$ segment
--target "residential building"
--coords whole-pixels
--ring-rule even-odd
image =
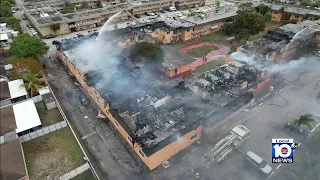
[[[273,60],[278,62],[284,60],[288,59],[293,58],[298,54],[300,55],[306,52],[307,45],[315,41],[319,37],[320,27],[319,28],[320,21],[313,21],[307,20],[297,24],[288,24],[277,28],[270,31],[267,35],[260,39],[252,42],[248,42],[248,43],[238,48],[238,51],[241,51],[251,55],[254,55],[262,59]]]
[[[207,72],[193,79],[180,81],[174,85],[161,82],[158,76],[155,76],[159,65],[147,61],[134,63],[128,57],[124,51],[126,48],[119,48],[119,43],[110,43],[108,41],[114,42],[115,31],[106,32],[106,37],[102,37],[106,42],[94,49],[105,59],[100,61],[92,56],[89,62],[85,56],[78,54],[81,42],[90,38],[97,38],[91,35],[64,40],[57,44],[59,49],[57,53],[58,58],[62,61],[79,83],[99,107],[101,113],[107,117],[131,148],[151,171],[156,168],[176,154],[200,139],[203,125],[209,128],[216,122],[225,118],[253,98],[253,91],[264,79],[263,72],[244,64],[238,63],[222,66]],[[165,53],[161,66],[168,77],[182,74],[191,70],[190,64],[195,60],[180,53],[170,47],[163,46]],[[118,63],[112,65],[106,62],[105,58]],[[144,34],[134,33],[137,31],[131,31],[134,37]],[[99,66],[90,64],[95,61]],[[146,32],[147,39],[151,36]],[[109,32],[114,36],[108,36]],[[123,38],[121,34],[117,37]],[[142,29],[148,30],[138,26]]]
[[[29,180],[24,156],[23,151],[20,140],[18,137],[16,132],[17,126],[15,119],[13,107],[9,106],[0,108],[0,152],[1,156],[0,167],[0,180]]]
[[[104,7],[102,8],[80,11],[75,12],[66,14],[60,14],[59,9],[56,9],[49,4],[51,3],[28,3],[22,6],[25,14],[30,21],[33,25],[40,33],[43,36],[51,34],[64,34],[68,33],[96,27],[104,25],[105,20],[109,18],[118,12],[123,11],[121,15],[121,19],[126,19],[131,18],[132,15],[141,15],[147,12],[157,12],[164,9],[167,9],[172,6],[175,6],[180,9],[201,6],[205,5],[203,0],[189,1],[191,0],[156,0],[154,1],[147,1],[127,2]],[[60,23],[60,28],[57,32],[53,32],[49,26],[53,23]],[[60,4],[63,2],[61,1],[53,1],[53,3]]]

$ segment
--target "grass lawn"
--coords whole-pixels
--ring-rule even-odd
[[[4,60],[6,64],[11,64],[18,60],[20,58],[17,58],[17,57],[13,55],[13,56],[4,57]]]
[[[39,116],[43,126],[48,126],[59,122],[63,120],[63,119],[58,109],[59,108],[50,109],[52,110],[47,110],[43,101],[42,101],[35,103]]]
[[[82,173],[71,179],[72,180],[95,180],[95,179],[90,169]]]
[[[187,55],[198,58],[206,56],[209,52],[214,50],[219,49],[215,46],[203,46],[201,47],[192,49],[186,53],[189,54]]]
[[[226,45],[230,45],[228,41],[226,39],[228,36],[221,32],[217,32],[215,33],[203,36],[198,39],[193,39],[186,41],[192,44],[196,44],[198,43],[212,41],[218,43],[224,44]],[[191,45],[187,45],[182,41],[179,42],[174,44],[170,44],[170,46],[176,49],[180,49]]]
[[[269,21],[265,23],[265,27],[267,28],[277,24],[279,23],[273,21]]]
[[[30,141],[26,142],[22,144],[24,151],[27,167],[30,179],[36,179],[34,180],[42,179],[46,179],[48,174],[53,180],[68,172],[84,164],[83,154],[74,137],[72,133],[68,127],[59,130],[49,134]]]

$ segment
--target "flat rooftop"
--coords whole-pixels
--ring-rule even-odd
[[[13,105],[14,116],[15,116],[17,127],[16,132],[19,133],[41,125],[41,122],[36,108],[34,103],[32,99],[30,99],[23,102],[18,103]]]
[[[18,80],[9,81],[8,84],[9,89],[11,98],[12,99],[23,96],[26,96],[28,94],[25,88],[24,86],[23,88],[24,83],[22,79],[16,79]]]
[[[163,67],[165,67],[171,70],[175,69],[182,66],[186,64],[188,64],[196,60],[192,57],[182,53],[175,49],[169,46],[162,46],[161,48],[163,49],[164,53],[163,61],[162,63]]]

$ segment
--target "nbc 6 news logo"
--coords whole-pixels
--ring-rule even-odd
[[[298,144],[293,142],[293,139],[272,139],[272,163],[293,163],[293,159],[294,149],[298,148]]]

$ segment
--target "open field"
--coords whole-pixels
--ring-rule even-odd
[[[40,137],[36,139],[23,143],[23,146],[27,167],[30,179],[45,179],[49,175],[53,179],[57,178],[66,173],[84,164],[85,160],[83,159],[83,155],[76,141],[69,128],[67,126],[66,128],[53,132],[45,136]]]
[[[43,126],[48,126],[59,122],[63,120],[63,119],[58,109],[59,108],[50,109],[52,110],[47,110],[43,101],[37,103],[35,103],[39,116]]]
[[[82,173],[71,179],[72,180],[95,180],[95,179],[90,169]]]

